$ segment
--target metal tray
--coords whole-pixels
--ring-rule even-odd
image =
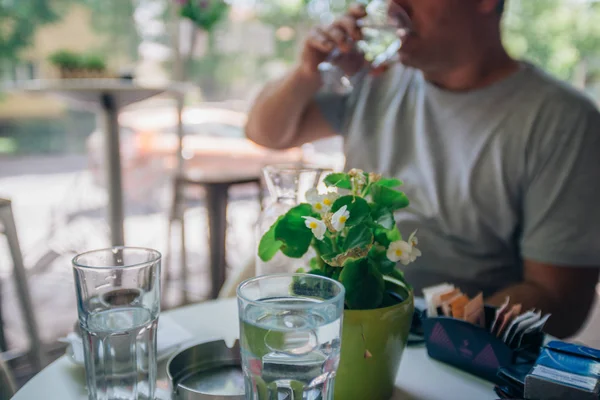
[[[238,340],[230,349],[223,340],[196,344],[181,351],[170,359],[167,365],[167,373],[170,383],[173,400],[244,400],[244,380],[241,365],[240,349]]]

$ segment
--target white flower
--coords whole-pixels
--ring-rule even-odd
[[[410,262],[414,262],[416,259],[416,258],[421,256],[422,255],[421,251],[417,248],[416,247],[412,247],[412,250],[410,256]]]
[[[315,237],[319,240],[323,240],[326,229],[327,229],[325,223],[322,221],[312,217],[306,217],[306,216],[302,218],[304,218],[306,227],[310,229]]]
[[[409,237],[408,242],[412,247],[416,247],[418,244],[418,239],[416,236],[417,230],[415,230]]]
[[[418,239],[416,236],[417,230],[415,230],[409,237],[408,242],[411,246],[412,249],[410,258],[410,262],[415,262],[416,258],[421,256],[422,255],[421,251],[417,248],[416,247],[418,244]]]
[[[333,214],[331,222],[332,223],[332,227],[338,232],[343,230],[347,221],[350,216],[349,210],[348,212],[347,210],[347,206],[345,205],[338,210],[338,211]]]
[[[366,184],[366,179],[363,170],[354,168],[349,171],[348,175],[353,178],[355,179],[355,181],[358,185],[362,185]]]
[[[330,207],[324,204],[324,196],[320,195],[316,189],[311,189],[306,192],[306,197],[307,201],[311,204],[314,212],[319,213],[323,213],[329,211]]]
[[[391,243],[387,251],[386,255],[389,260],[396,262],[400,262],[404,265],[408,265],[409,263],[413,262],[422,255],[421,251],[416,247],[418,240],[416,236],[417,231],[414,231],[409,237],[408,242],[402,241],[401,240]]]
[[[337,199],[339,196],[335,193],[329,193],[323,196],[322,197],[322,202],[323,206],[326,208],[326,212],[330,210],[333,204]]]
[[[391,243],[388,248],[386,255],[388,259],[394,262],[400,262],[404,265],[410,264],[411,260],[412,246],[408,243],[404,241],[400,240]]]

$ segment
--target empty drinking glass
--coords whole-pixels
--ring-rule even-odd
[[[333,399],[334,378],[339,364],[343,308],[345,292],[343,286],[337,281],[322,276],[298,274],[260,276],[246,281],[238,287],[241,350],[245,380],[246,400],[329,400]]]
[[[262,237],[278,219],[292,208],[303,202],[306,202],[306,192],[310,189],[315,189],[322,185],[322,180],[332,171],[328,169],[313,167],[302,165],[281,164],[277,165],[269,165],[263,168],[264,180],[269,192],[269,203],[261,212],[257,225],[257,243],[259,243]],[[257,251],[256,256],[256,269],[257,275],[280,273],[291,273],[307,265],[314,254],[309,252],[306,256],[298,259],[292,259],[279,252],[271,260],[266,262],[261,260]]]
[[[396,59],[398,52],[402,46],[403,40],[410,32],[412,25],[411,20],[403,9],[395,4],[389,5],[387,0],[372,0],[366,6],[366,16],[357,22],[361,30],[363,38],[356,43],[357,50],[362,53],[371,70],[377,68]],[[343,55],[337,47],[329,56],[328,60],[318,65],[326,85],[339,92],[345,93],[352,90],[352,83],[343,69],[336,65],[336,60]]]
[[[156,331],[160,307],[160,253],[154,250],[138,248],[116,247],[115,248],[92,251],[78,255],[73,260],[79,320],[83,342],[88,396],[90,400],[123,400],[154,399],[156,375]]]

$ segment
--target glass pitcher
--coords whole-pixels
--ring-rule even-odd
[[[322,181],[325,176],[332,172],[332,170],[305,166],[303,165],[283,164],[281,165],[270,165],[263,168],[264,179],[269,192],[269,203],[262,211],[257,224],[257,246],[262,237],[279,217],[295,206],[306,201],[306,191],[324,185]],[[310,252],[300,259],[290,258],[279,252],[269,262],[263,262],[256,251],[256,271],[257,275],[280,273],[294,273],[300,268],[308,268],[310,260],[313,256]]]

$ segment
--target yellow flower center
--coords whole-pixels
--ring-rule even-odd
[[[317,203],[316,202],[315,207],[317,210],[321,210],[323,208],[321,203]]]
[[[313,221],[314,222],[310,222],[309,225],[311,229],[315,229],[319,226],[318,225],[317,223]]]
[[[396,257],[397,256],[399,257],[402,256],[403,253],[402,250],[399,249],[395,250]]]
[[[339,221],[340,223],[344,223],[346,222],[348,218],[345,216],[340,216]]]
[[[326,198],[323,201],[324,204],[328,206],[330,206],[332,203],[330,199]]]

